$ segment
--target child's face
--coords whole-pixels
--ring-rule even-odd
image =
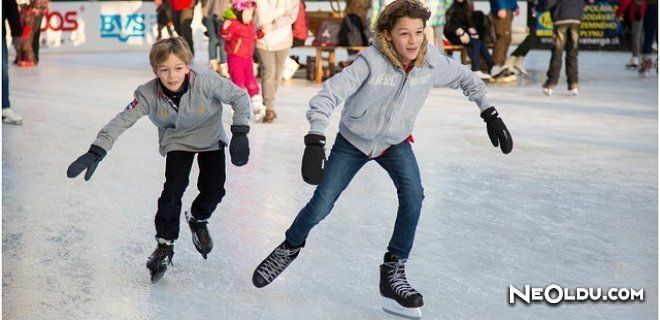
[[[186,74],[190,71],[190,65],[187,65],[175,55],[171,54],[166,61],[162,62],[158,67],[154,69],[154,72],[169,91],[178,92],[181,88],[184,82]]]
[[[242,17],[241,17],[244,24],[248,24],[252,21],[254,13],[254,8],[250,7],[251,8],[247,8],[242,11],[241,12]]]
[[[424,39],[424,24],[422,19],[414,19],[407,17],[402,17],[397,20],[391,31],[386,33],[386,39],[392,43],[397,53],[399,61],[405,65],[407,65],[415,59],[416,59]]]

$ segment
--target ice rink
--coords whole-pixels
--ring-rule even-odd
[[[251,157],[246,167],[228,166],[227,194],[208,224],[216,245],[206,261],[196,252],[183,219],[179,241],[175,245],[174,264],[158,284],[151,284],[145,262],[155,247],[153,218],[164,180],[164,158],[158,154],[157,130],[146,117],[123,134],[89,181],[66,178],[66,167],[89,148],[99,129],[128,104],[136,87],[152,78],[146,52],[136,53],[44,55],[37,69],[9,68],[11,107],[26,120],[22,126],[2,124],[2,319],[396,319],[380,310],[379,267],[390,237],[397,208],[396,190],[385,172],[375,163],[367,164],[340,198],[330,216],[313,230],[299,258],[272,284],[259,290],[250,283],[253,270],[284,237],[284,232],[314,191],[300,178],[300,162],[308,127],[304,114],[309,99],[322,87],[298,78],[284,83],[277,95],[278,120],[272,125],[254,124],[250,133]],[[658,315],[657,260],[658,200],[658,76],[640,79],[635,72],[623,70],[630,54],[618,52],[580,52],[580,97],[568,96],[563,75],[555,96],[545,97],[541,91],[550,52],[532,50],[526,61],[532,75],[515,85],[488,85],[490,101],[498,108],[514,139],[514,151],[506,156],[491,145],[477,108],[458,91],[434,88],[416,123],[414,148],[419,162],[426,196],[413,251],[407,266],[408,281],[425,297],[424,319],[656,319]],[[644,288],[644,302],[611,302],[508,304],[509,285],[521,288],[526,284],[542,288],[553,283],[568,288]],[[185,209],[196,195],[197,170],[194,166],[190,185],[183,199]],[[335,139],[339,108],[327,133],[330,145]],[[199,55],[195,65],[205,67],[205,55]]]

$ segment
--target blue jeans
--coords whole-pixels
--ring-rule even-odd
[[[418,165],[410,144],[407,140],[397,145],[391,146],[385,154],[380,157],[373,159],[388,172],[397,190],[399,205],[393,234],[387,249],[390,253],[401,258],[408,258],[411,251],[424,197]],[[329,214],[340,194],[348,185],[357,172],[371,159],[356,148],[339,134],[338,134],[325,167],[325,174],[323,180],[316,189],[311,199],[299,213],[290,227],[286,232],[286,239],[289,245],[299,246],[305,241],[311,229]]]
[[[647,7],[645,13],[643,25],[644,31],[644,35],[643,54],[649,55],[652,54],[652,45],[655,37],[657,39],[656,31],[657,33],[658,15],[658,8],[657,3],[653,4],[647,4]]]
[[[208,35],[209,39],[208,50],[209,56],[209,60],[218,59],[220,63],[227,63],[225,48],[225,40],[220,37],[218,33],[218,29],[222,27],[223,21],[218,18],[216,14],[211,17],[204,18],[204,23],[207,30]]]
[[[8,94],[9,87],[8,64],[8,49],[6,43],[6,36],[3,32],[2,41],[2,110],[10,107],[9,97]]]
[[[470,49],[470,56],[472,67],[472,71],[476,71],[481,70],[481,61],[480,57],[484,57],[483,58],[488,67],[489,72],[495,64],[495,63],[485,44],[481,40],[475,39],[470,39],[469,45]]]

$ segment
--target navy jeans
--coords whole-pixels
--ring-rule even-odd
[[[207,30],[208,35],[209,39],[208,52],[209,56],[209,60],[218,59],[219,63],[227,63],[227,54],[225,50],[225,40],[219,36],[218,31],[222,26],[224,20],[219,19],[217,15],[212,15],[212,17],[206,17],[204,20],[204,24]]]
[[[6,43],[6,36],[3,32],[2,41],[2,109],[10,108],[10,103],[8,93],[9,87],[8,64],[8,49]]]
[[[644,34],[643,54],[649,55],[652,54],[652,46],[655,37],[657,39],[658,10],[658,6],[656,2],[655,4],[647,4],[647,6],[643,22]]]
[[[290,227],[286,232],[286,240],[290,245],[299,246],[305,241],[311,229],[329,214],[340,194],[348,185],[357,172],[370,160],[374,160],[388,172],[397,190],[399,205],[393,234],[387,250],[394,255],[401,258],[408,258],[411,251],[424,197],[418,165],[410,143],[406,141],[390,147],[386,153],[380,157],[371,159],[356,148],[338,133],[325,168],[325,175],[323,180],[316,189],[311,199],[299,213]]]
[[[485,44],[481,40],[477,39],[470,39],[469,45],[470,49],[470,56],[472,67],[472,71],[476,71],[481,70],[481,61],[480,57],[484,57],[483,58],[485,62],[488,67],[489,73],[495,63]]]

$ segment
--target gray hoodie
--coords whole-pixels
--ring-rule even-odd
[[[140,86],[135,90],[134,99],[129,105],[105,126],[101,130],[93,144],[109,151],[114,143],[121,134],[143,116],[148,115],[150,120],[158,127],[160,152],[164,157],[169,151],[185,151],[198,152],[219,150],[219,141],[228,144],[227,136],[223,127],[222,115],[223,111],[223,103],[230,104],[234,112],[233,117],[233,125],[248,125],[251,112],[250,100],[247,93],[228,80],[221,77],[215,72],[191,69],[189,77],[189,90],[181,97],[178,108],[178,113],[169,100],[164,94],[157,77],[150,81]]]
[[[475,102],[482,111],[491,106],[487,98],[485,84],[469,68],[450,58],[440,54],[436,48],[424,41],[413,69],[407,74],[397,59],[394,49],[382,36],[378,36],[375,44],[361,52],[353,63],[338,74],[324,82],[323,89],[310,100],[310,108],[306,115],[310,125],[309,133],[324,135],[333,110],[343,102],[344,104],[339,125],[339,133],[358,149],[370,157],[376,157],[391,146],[403,142],[412,132],[415,121],[432,87],[449,87],[455,89],[461,88],[470,101]]]

